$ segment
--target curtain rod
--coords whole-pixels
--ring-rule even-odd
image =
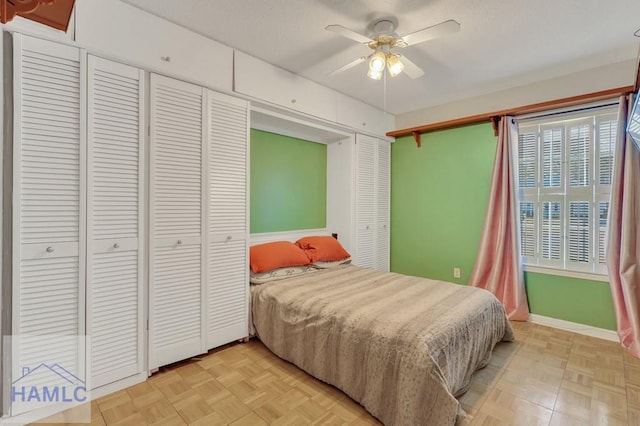
[[[392,137],[413,136],[419,148],[421,145],[421,134],[437,130],[441,130],[489,121],[493,123],[494,132],[497,137],[498,121],[501,116],[508,115],[518,115],[538,112],[556,107],[564,107],[579,104],[588,101],[606,100],[612,97],[632,93],[635,89],[634,85],[630,85],[621,87],[548,101],[488,113],[480,114],[413,127],[388,132],[386,135]]]

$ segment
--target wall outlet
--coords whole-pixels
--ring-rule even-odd
[[[461,269],[457,267],[456,266],[453,270],[453,277],[456,278],[460,278],[461,274]]]

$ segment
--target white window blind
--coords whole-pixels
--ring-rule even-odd
[[[537,216],[534,202],[521,202],[519,207],[521,231],[521,248],[522,256],[526,259],[534,259],[536,255],[536,224]]]
[[[586,264],[590,263],[592,258],[590,254],[591,250],[590,235],[591,231],[590,210],[590,201],[569,201],[569,214],[568,225],[569,229],[568,242],[569,247],[568,252],[570,262],[576,262]]]
[[[597,155],[598,155],[596,163],[598,176],[598,184],[607,186],[611,185],[612,179],[613,166],[615,142],[617,130],[617,117],[613,114],[609,114],[598,117],[596,124],[596,129],[597,133],[596,140],[598,143]]]
[[[520,133],[519,142],[519,180],[521,188],[535,188],[537,181],[537,136],[536,132],[528,132],[526,133]]]
[[[564,133],[561,127],[547,128],[542,130],[541,135],[542,148],[543,188],[549,189],[552,188],[560,188],[562,184],[562,171],[563,161],[562,157],[563,151],[562,147],[564,143]]]
[[[609,201],[599,201],[597,205],[597,211],[598,215],[597,220],[598,223],[597,228],[597,243],[598,265],[602,266],[602,267],[606,266],[606,245],[608,212],[609,210]]]
[[[541,257],[548,264],[555,264],[562,261],[562,218],[563,214],[562,207],[562,203],[558,201],[546,201],[541,203],[542,208],[540,225],[541,231]]]
[[[617,106],[605,106],[577,112],[559,114],[533,120],[525,120],[520,123],[518,145],[519,213],[521,245],[521,254],[526,265],[556,268],[579,272],[606,273],[606,246],[608,211],[617,127]]]
[[[593,143],[592,138],[592,126],[588,124],[581,124],[570,125],[568,130],[569,136],[569,145],[568,149],[569,153],[569,183],[571,187],[587,187],[591,185],[591,147]]]

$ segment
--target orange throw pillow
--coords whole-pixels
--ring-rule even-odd
[[[313,263],[318,262],[339,261],[350,257],[350,255],[335,238],[328,236],[313,236],[301,238],[295,243],[306,252],[306,254]]]
[[[257,245],[250,247],[250,268],[254,273],[258,273],[278,268],[293,266],[309,265],[311,262],[303,250],[291,242],[285,241],[274,242]]]

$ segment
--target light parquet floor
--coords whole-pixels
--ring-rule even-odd
[[[255,338],[248,343],[227,345],[199,358],[163,368],[145,382],[104,397],[92,402],[92,425],[251,425],[376,425],[380,424],[359,405],[338,390],[315,379],[272,354]],[[640,360],[630,356],[615,343],[528,323],[513,323],[517,342],[498,344],[490,364],[474,376],[470,390],[459,399],[468,415],[465,424],[474,426],[505,425],[640,425]]]

